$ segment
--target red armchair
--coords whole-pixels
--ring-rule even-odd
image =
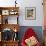
[[[41,44],[39,42],[36,37],[38,36],[36,34],[32,28],[28,28],[27,31],[25,33],[24,37],[22,38],[21,46],[41,46]],[[34,40],[36,44],[35,45],[27,45],[28,43],[31,44],[30,42],[27,42],[27,41],[29,41],[36,38],[36,40]],[[31,39],[29,40],[29,39]],[[34,37],[34,38],[33,37]],[[28,40],[27,40],[28,39]],[[25,42],[26,41],[26,42]],[[33,42],[33,41],[32,41]],[[33,44],[33,43],[32,43]]]

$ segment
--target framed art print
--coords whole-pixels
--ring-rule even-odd
[[[9,10],[2,10],[2,15],[9,15]]]
[[[25,10],[25,18],[28,20],[35,20],[36,18],[36,8],[34,7],[26,7]]]

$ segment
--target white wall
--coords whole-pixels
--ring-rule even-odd
[[[43,26],[43,11],[42,0],[20,0],[22,1],[18,0],[17,1],[17,2],[20,8],[19,11],[19,16],[20,14],[19,18],[19,22],[20,26]],[[25,7],[36,7],[36,20],[25,20]],[[16,0],[0,0],[0,6],[3,6],[1,7],[6,6],[15,6],[15,5],[14,1]]]
[[[20,13],[20,17],[19,20],[21,20],[20,23],[23,27],[23,25],[26,26],[24,25],[29,26],[42,26],[43,24],[43,11],[42,0],[23,0],[25,1],[21,0],[20,2],[21,2],[20,6],[21,5],[20,11],[21,9]],[[36,7],[36,20],[25,20],[25,7]]]

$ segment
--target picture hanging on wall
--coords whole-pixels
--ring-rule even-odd
[[[36,8],[34,7],[26,7],[25,10],[25,19],[28,20],[35,20],[36,18]]]

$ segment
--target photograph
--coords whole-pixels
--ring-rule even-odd
[[[25,10],[25,18],[28,20],[35,20],[36,18],[36,8],[34,7],[26,7]]]

